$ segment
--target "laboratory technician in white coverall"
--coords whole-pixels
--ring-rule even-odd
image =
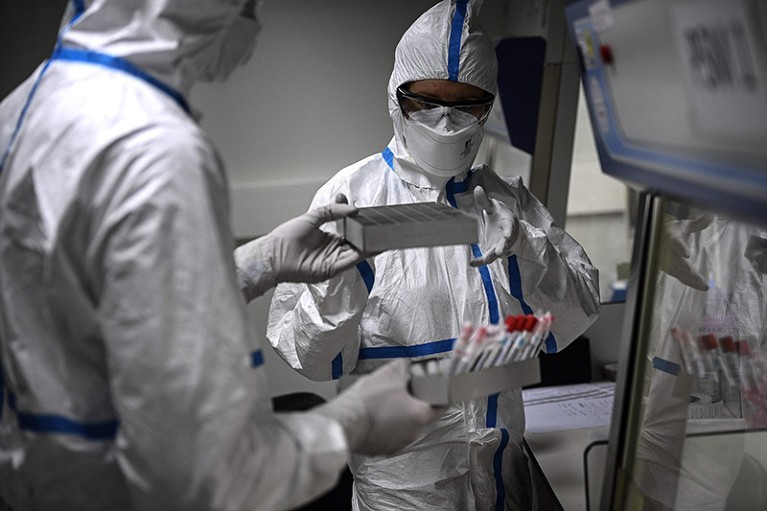
[[[259,344],[249,330],[244,303],[282,281],[316,282],[352,268],[362,257],[337,237],[318,230],[320,224],[354,212],[352,206],[326,205],[286,223],[232,253],[227,182],[219,156],[190,114],[186,99],[193,81],[225,78],[252,50],[258,28],[254,3],[241,0],[77,0],[68,5],[59,39],[51,58],[0,104],[0,390],[0,498],[14,510],[288,510],[333,487],[351,452],[390,453],[409,442],[434,415],[432,408],[406,393],[407,364],[391,364],[331,402],[302,414],[273,414]]]
[[[486,165],[472,167],[496,88],[497,63],[493,46],[476,24],[479,1],[444,0],[423,14],[406,32],[397,46],[393,71],[388,87],[388,103],[396,134],[382,153],[373,155],[340,171],[316,193],[313,204],[326,204],[342,193],[357,207],[424,202],[441,202],[481,218],[481,244],[388,251],[358,264],[356,272],[347,272],[318,285],[286,284],[277,286],[271,306],[266,337],[290,365],[313,380],[328,380],[371,371],[386,361],[398,358],[430,358],[447,356],[464,323],[495,324],[507,315],[549,310],[554,316],[553,332],[544,345],[552,353],[569,344],[593,322],[599,311],[598,274],[579,244],[553,223],[552,216],[516,177],[507,182]],[[390,457],[353,456],[351,466],[354,477],[354,505],[361,510],[480,510],[530,509],[530,476],[521,449],[525,415],[519,389],[453,406],[414,443]]]

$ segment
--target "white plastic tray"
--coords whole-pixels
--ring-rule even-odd
[[[410,388],[413,395],[433,405],[445,405],[458,403],[462,401],[486,397],[499,392],[540,382],[540,365],[538,357],[522,361],[472,372],[462,373],[454,376],[440,375],[415,376],[411,379]]]
[[[475,218],[459,210],[440,203],[413,203],[384,206],[366,207],[360,208],[355,216],[345,218],[343,224],[343,232],[345,239],[362,251],[375,252],[391,249],[396,249],[478,243],[478,223]]]

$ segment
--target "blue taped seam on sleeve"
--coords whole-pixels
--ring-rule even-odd
[[[553,333],[550,332],[545,342],[546,349],[546,353],[550,354],[552,353],[556,353],[558,350],[558,346],[555,338],[553,334]]]
[[[496,485],[496,503],[495,507],[496,511],[503,511],[505,508],[505,485],[503,479],[503,453],[509,442],[509,432],[504,428],[500,428],[501,440],[499,446],[494,455],[493,464],[493,469]]]
[[[362,261],[356,265],[356,267],[360,274],[362,278],[369,294],[371,292],[375,281],[375,275],[371,267],[367,261]]]
[[[652,367],[663,372],[676,376],[680,374],[681,370],[681,366],[678,364],[655,356],[652,360]]]
[[[17,406],[15,394],[9,391],[7,393],[8,406],[16,415],[18,425],[21,430],[39,433],[66,434],[78,436],[92,440],[104,440],[114,438],[119,425],[118,420],[112,420],[89,423],[77,422],[61,416],[45,414],[34,414],[19,412]]]
[[[429,355],[451,351],[455,340],[454,338],[424,344],[405,346],[396,346],[366,347],[360,349],[359,358],[361,360],[399,358],[408,358]]]
[[[264,359],[263,354],[261,350],[258,350],[251,353],[251,366],[254,368],[258,367],[264,364]]]
[[[524,300],[519,267],[516,255],[512,255],[508,259],[509,282],[511,295],[517,299],[522,309],[525,314],[533,314],[532,309]]]
[[[491,324],[498,324],[500,317],[497,298],[491,276],[487,266],[479,266],[477,268],[481,275],[483,286],[488,300],[489,318]],[[477,244],[472,244],[471,247],[472,252],[475,258],[478,258],[482,256],[482,252]]]
[[[448,79],[452,81],[458,81],[458,77],[460,69],[460,53],[462,34],[467,7],[468,0],[459,0],[456,4],[456,9],[451,24],[451,29],[449,37],[448,50]]]
[[[332,379],[337,380],[343,376],[343,360],[342,353],[339,353],[333,360],[331,364],[331,375]]]
[[[20,429],[37,433],[64,434],[79,436],[91,440],[107,440],[115,437],[118,427],[118,422],[114,420],[90,423],[82,423],[73,421],[64,417],[53,415],[44,415],[21,413],[17,413],[18,424]]]
[[[481,275],[484,288],[488,302],[490,324],[496,324],[499,322],[500,315],[497,298],[491,276],[489,270],[486,266],[481,266],[477,268]],[[452,177],[446,186],[446,198],[453,208],[458,209],[454,194],[468,190],[468,180],[460,183],[455,183]],[[482,254],[478,244],[471,244],[472,253],[475,258],[481,257]]]
[[[521,280],[521,274],[516,255],[512,255],[508,259],[509,285],[511,295],[517,299],[522,309],[525,314],[533,314],[533,310],[526,302],[524,298]],[[555,336],[550,332],[545,342],[546,349],[546,353],[556,353],[558,348]]]

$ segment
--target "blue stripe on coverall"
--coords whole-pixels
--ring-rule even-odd
[[[375,280],[375,275],[371,267],[367,261],[361,261],[356,267],[361,276],[369,294],[372,290]],[[343,357],[341,352],[333,360],[331,363],[331,375],[332,379],[339,379],[343,374]]]
[[[501,433],[501,438],[499,446],[494,455],[493,462],[493,466],[496,485],[496,511],[503,511],[505,504],[505,486],[502,479],[503,453],[509,442],[509,432],[504,428],[498,428]],[[495,428],[497,421],[497,404],[498,394],[489,397],[489,404],[492,400],[492,407],[488,405],[488,415],[486,421],[486,428]]]
[[[652,360],[652,367],[663,372],[676,376],[680,374],[681,370],[681,366],[674,362],[664,359],[660,358],[656,356]]]
[[[16,395],[9,391],[7,393],[8,408],[15,413],[18,426],[20,430],[36,433],[71,435],[94,441],[114,439],[119,425],[118,420],[110,420],[94,422],[79,422],[62,416],[49,414],[34,414],[17,411]]]
[[[125,60],[117,57],[96,52],[62,47],[58,42],[51,57],[45,64],[32,87],[20,114],[19,118],[6,148],[0,160],[0,172],[1,174],[23,123],[32,100],[35,95],[43,76],[53,61],[72,61],[96,65],[125,72],[153,86],[173,99],[185,112],[190,113],[190,109],[182,94]],[[72,23],[79,17],[82,11],[77,11]]]
[[[84,423],[76,422],[61,416],[51,415],[18,413],[16,417],[21,430],[37,433],[72,435],[95,441],[113,439],[116,435],[118,427],[118,421],[114,420],[91,423]]]
[[[496,510],[500,511],[504,510],[505,492],[505,485],[503,479],[502,467],[503,453],[508,444],[509,434],[504,428],[500,428],[502,439],[494,455],[493,470],[496,483]],[[491,324],[497,324],[500,319],[500,314],[497,297],[489,270],[487,266],[481,266],[477,268],[480,273],[488,302],[489,316]],[[446,186],[446,193],[448,201],[454,208],[458,209],[457,203],[455,199],[455,193],[462,193],[468,191],[468,179],[460,183],[455,183],[452,178]],[[495,429],[497,420],[497,406],[498,394],[488,396],[487,405],[486,427]],[[483,256],[478,244],[472,244],[471,248],[474,258]]]
[[[36,414],[21,412],[17,410],[15,395],[8,390],[8,407],[15,412],[18,426],[21,430],[35,433],[71,435],[94,441],[113,439],[116,435],[119,425],[118,420],[110,420],[94,422],[79,422],[62,416],[50,414]],[[263,365],[264,361],[262,350],[257,350],[250,354],[251,366],[255,368]],[[1,394],[4,393],[2,373],[0,371],[0,418],[2,413],[3,398]]]
[[[533,314],[533,310],[526,302],[523,295],[521,280],[521,275],[516,255],[513,255],[508,258],[508,267],[510,292],[518,301],[522,309],[525,314]],[[546,353],[553,353],[557,352],[557,344],[554,335],[550,332],[546,340]]]
[[[505,492],[505,486],[503,480],[502,467],[503,453],[508,444],[509,434],[504,428],[500,428],[502,440],[494,455],[493,470],[496,483],[496,511],[504,510]],[[484,289],[487,297],[490,323],[495,324],[499,322],[500,314],[496,295],[489,270],[485,265],[477,268],[481,275]],[[445,186],[446,197],[451,206],[458,209],[455,194],[468,192],[468,179],[456,183],[452,177]],[[497,405],[498,393],[488,397],[486,423],[488,428],[495,427],[497,416]],[[388,147],[381,153],[389,168],[394,169],[393,162],[394,157],[392,152]],[[482,253],[478,245],[472,243],[471,248],[474,257],[481,257]],[[419,346],[427,347],[431,345],[436,345],[443,347],[450,340],[440,341]],[[464,15],[466,2],[458,2],[463,5]],[[377,350],[383,348],[367,348],[373,350]],[[377,351],[373,351],[369,353],[378,353]],[[460,40],[458,45],[460,49]]]
[[[52,60],[69,61],[87,63],[124,72],[133,76],[156,88],[171,98],[185,111],[189,113],[190,109],[185,99],[181,93],[145,72],[128,61],[117,57],[97,52],[70,48],[60,47],[55,50],[52,56]]]
[[[51,63],[53,59],[49,59],[43,67],[40,73],[33,84],[22,108],[13,131],[9,139],[9,142],[0,158],[0,174],[2,173],[6,162],[15,143],[28,110],[34,96],[43,77]],[[61,44],[61,37],[66,30],[82,15],[85,9],[83,0],[73,0],[72,3],[75,11],[73,17],[67,25],[62,30],[58,37],[54,48],[57,49]]]
[[[450,352],[456,339],[452,338],[439,341],[416,345],[396,346],[367,347],[360,349],[359,359],[363,360],[393,358],[407,358]]]
[[[75,435],[92,440],[101,440],[114,438],[119,424],[117,420],[112,420],[90,423],[77,422],[62,416],[47,414],[32,414],[17,411],[15,395],[7,388],[0,368],[0,419],[2,415],[6,394],[9,408],[15,412],[19,429],[32,432]],[[189,113],[189,110],[183,97],[178,93],[127,62],[111,56],[80,50],[74,50],[61,47],[61,36],[59,36],[52,56],[46,63],[34,83],[26,100],[8,144],[0,160],[0,173],[2,173],[4,166],[20,130],[29,107],[42,78],[53,60],[73,60],[92,63],[127,72],[167,93]],[[85,11],[84,0],[72,0],[75,15],[62,32],[68,29]]]
[[[72,4],[74,8],[75,12],[75,13],[72,20],[71,20],[70,24],[77,20],[80,16],[85,10],[84,0],[72,0]]]
[[[467,8],[468,0],[459,0],[456,4],[456,11],[452,20],[448,46],[448,79],[452,81],[458,81],[460,61],[460,51],[463,28]]]
[[[356,267],[360,274],[369,294],[371,292],[375,281],[375,274],[367,261],[361,261]],[[343,376],[343,357],[341,352],[333,360],[331,363],[331,377],[335,380]],[[381,154],[388,166],[393,170],[393,153],[387,146]]]

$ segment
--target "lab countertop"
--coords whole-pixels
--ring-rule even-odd
[[[544,491],[548,488],[564,511],[592,511],[598,509],[607,450],[607,443],[614,390],[614,384],[609,382],[594,383],[530,389],[523,391],[527,418],[525,440],[534,464],[539,467]],[[539,509],[547,509],[546,504],[540,504]]]

